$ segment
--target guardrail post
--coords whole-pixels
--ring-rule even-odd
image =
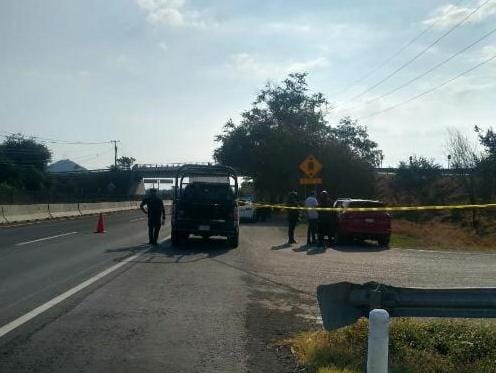
[[[369,317],[368,351],[367,358],[367,373],[388,373],[388,355],[389,333],[389,313],[383,309],[375,309],[370,312]]]

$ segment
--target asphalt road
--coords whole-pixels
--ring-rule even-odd
[[[0,372],[216,372],[288,372],[297,370],[292,356],[274,343],[299,330],[318,327],[318,312],[315,299],[315,289],[318,284],[345,281],[363,282],[373,280],[395,285],[440,287],[453,286],[496,286],[496,255],[437,252],[347,246],[329,249],[324,252],[307,251],[298,245],[284,246],[285,228],[275,223],[242,225],[239,249],[229,249],[223,240],[192,239],[183,249],[173,249],[167,239],[169,230],[166,226],[161,233],[163,241],[157,249],[146,245],[146,222],[138,212],[111,214],[106,217],[107,234],[93,234],[97,218],[92,217],[0,228],[0,332],[7,324],[17,326],[0,338]],[[82,284],[87,286],[62,300],[58,296]],[[41,306],[47,309],[34,317],[29,312]],[[116,266],[121,266],[104,276],[97,275]]]

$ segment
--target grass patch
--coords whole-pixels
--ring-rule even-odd
[[[396,248],[413,248],[439,250],[468,251],[496,251],[496,224],[494,224],[494,219],[487,219],[484,225],[477,231],[473,229],[470,225],[462,225],[444,221],[439,217],[423,221],[414,221],[393,217],[392,222],[392,232],[390,246]],[[303,245],[306,241],[307,224],[304,221],[297,226],[296,231],[297,241]]]
[[[462,227],[449,223],[434,220],[426,222],[416,222],[400,219],[393,219],[392,226],[391,247],[408,248],[439,249],[479,251],[496,251],[496,232],[492,231],[487,231],[479,233],[470,228]]]
[[[411,235],[407,234],[392,233],[391,238],[390,244],[392,247],[405,248],[418,248],[422,245],[419,238]]]
[[[390,331],[389,372],[397,373],[436,372],[441,373],[455,372],[459,373],[472,372],[496,372],[496,331],[493,323],[474,320],[432,320],[404,319],[392,319]],[[367,319],[362,319],[353,325],[332,332],[322,331],[302,332],[290,340],[283,342],[292,348],[301,364],[310,372],[325,373],[348,373],[363,372],[366,364],[366,355],[368,328],[368,323]]]

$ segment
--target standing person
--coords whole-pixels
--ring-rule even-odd
[[[299,211],[295,209],[288,209],[288,243],[289,245],[297,243],[294,238],[294,233],[297,223],[299,216]],[[288,198],[287,205],[291,207],[298,207],[297,192],[294,191],[289,193]]]
[[[165,210],[163,202],[157,195],[157,189],[150,189],[149,196],[144,199],[140,204],[140,208],[144,213],[148,215],[148,222],[149,244],[157,245],[158,237],[161,226],[165,224]],[[144,206],[146,205],[146,211]]]
[[[331,211],[319,211],[318,218],[318,226],[319,246],[325,246],[324,239],[327,235],[330,241],[332,238],[331,228],[332,222],[332,215]],[[319,207],[324,208],[328,208],[332,207],[327,191],[324,190],[320,193],[319,198]]]
[[[307,246],[317,243],[318,221],[319,213],[315,210],[307,210],[307,218],[308,222],[307,235]],[[317,200],[315,191],[312,191],[309,197],[306,198],[304,204],[306,208],[315,208],[319,206],[319,204]]]

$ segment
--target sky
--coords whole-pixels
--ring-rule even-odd
[[[292,72],[307,72],[310,90],[324,93],[330,103],[328,122],[333,125],[346,115],[368,127],[370,136],[385,153],[384,166],[395,166],[413,154],[423,155],[445,165],[447,128],[458,128],[475,142],[474,125],[485,128],[495,125],[496,101],[496,59],[486,63],[496,52],[496,33],[490,34],[496,24],[496,0],[383,0],[371,1],[306,0],[202,0],[28,0],[18,1],[0,0],[0,135],[16,132],[51,140],[47,144],[53,151],[54,160],[69,158],[88,168],[103,168],[113,163],[113,145],[107,141],[118,140],[119,155],[133,156],[140,163],[210,161],[217,145],[214,140],[229,117],[238,122],[242,112],[249,109],[257,93],[268,81],[277,82]],[[414,98],[459,75],[457,79],[428,94]],[[66,144],[75,142],[101,143],[97,144]],[[460,75],[476,66],[472,72]]]

